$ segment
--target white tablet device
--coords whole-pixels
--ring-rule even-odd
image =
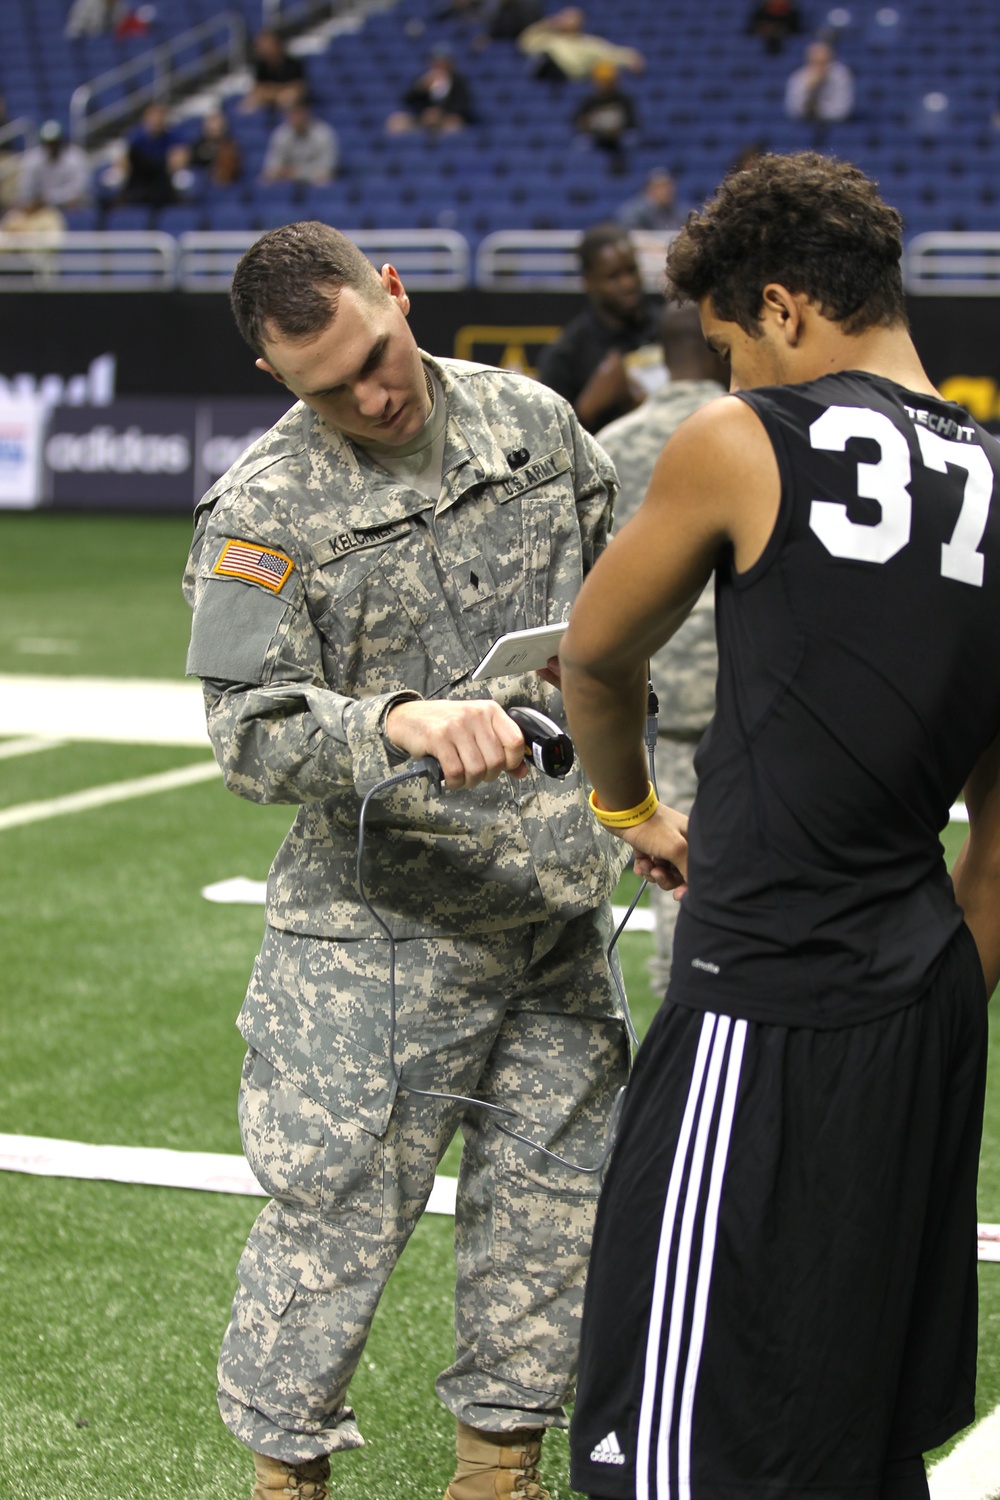
[[[513,675],[543,668],[550,657],[557,655],[559,644],[569,622],[563,622],[506,633],[498,638],[471,675],[473,681],[499,675]]]

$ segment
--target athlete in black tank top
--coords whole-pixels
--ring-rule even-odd
[[[614,538],[584,584],[560,652],[567,719],[592,784],[594,814],[634,847],[636,871],[683,895],[670,988],[640,1053],[599,1209],[587,1292],[571,1450],[574,1488],[614,1500],[927,1500],[923,1454],[973,1419],[976,1354],[976,1183],[987,1053],[986,1000],[1000,973],[1000,446],[930,384],[908,334],[901,278],[901,220],[856,167],[814,154],[763,158],[727,179],[672,243],[666,269],[670,294],[697,303],[707,343],[732,363],[732,391],[685,421],[663,451],[641,510]],[[714,569],[717,589],[718,710],[698,753],[699,788],[690,822],[655,800],[643,747],[647,659],[680,625]],[[964,785],[970,833],[949,880],[938,838]]]
[[[930,978],[961,920],[938,840],[970,767],[1000,730],[1000,505],[990,505],[1000,467],[1000,446],[959,408],[863,371],[848,371],[803,384],[740,393],[765,426],[778,462],[782,495],[775,529],[757,563],[741,575],[725,557],[716,572],[720,662],[716,715],[697,754],[698,795],[689,830],[688,893],[682,903],[671,998],[681,1004],[791,1025],[837,1027],[876,1017],[903,1005]]]

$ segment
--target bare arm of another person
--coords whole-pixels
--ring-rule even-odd
[[[582,588],[560,649],[562,685],[570,731],[602,808],[612,812],[637,807],[647,796],[648,769],[643,739],[648,659],[680,626],[700,594],[724,546],[732,544],[737,570],[746,571],[759,557],[773,529],[780,498],[780,477],[772,446],[756,414],[738,399],[721,399],[686,419],[663,450],[638,513],[611,541]],[[661,804],[650,819],[620,833],[638,852],[637,870],[668,889],[686,872],[686,818]]]
[[[1000,737],[983,753],[969,778],[964,792],[971,830],[952,871],[955,893],[977,945],[984,972],[988,992],[991,996],[1000,979],[1000,742]]]
[[[602,424],[605,414],[609,409],[625,405],[633,408],[641,404],[642,396],[633,389],[629,382],[626,367],[620,351],[613,349],[603,358],[575,399],[573,405],[581,422],[588,430]]]

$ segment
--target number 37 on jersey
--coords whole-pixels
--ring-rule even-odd
[[[910,449],[905,436],[886,414],[867,408],[832,405],[809,427],[810,445],[817,450],[844,452],[849,439],[873,439],[881,455],[876,462],[857,462],[857,494],[879,503],[882,519],[871,525],[850,521],[845,504],[812,500],[809,526],[830,553],[839,558],[885,564],[910,541],[912,518],[912,469]],[[994,470],[987,455],[975,440],[963,443],[918,425],[914,426],[925,468],[947,474],[949,467],[962,471],[965,476],[962,504],[951,538],[941,545],[940,570],[943,577],[978,587],[983,585],[984,559],[979,549],[986,527],[995,481]]]

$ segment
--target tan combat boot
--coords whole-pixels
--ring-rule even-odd
[[[549,1500],[549,1492],[541,1486],[537,1466],[540,1455],[543,1430],[523,1430],[514,1433],[496,1434],[480,1432],[459,1422],[456,1444],[457,1470],[445,1493],[444,1500]]]
[[[297,1463],[289,1463],[253,1452],[256,1481],[250,1500],[277,1500],[281,1497],[293,1496],[297,1500],[329,1500],[329,1491],[326,1483],[330,1472],[329,1458],[325,1455]]]

